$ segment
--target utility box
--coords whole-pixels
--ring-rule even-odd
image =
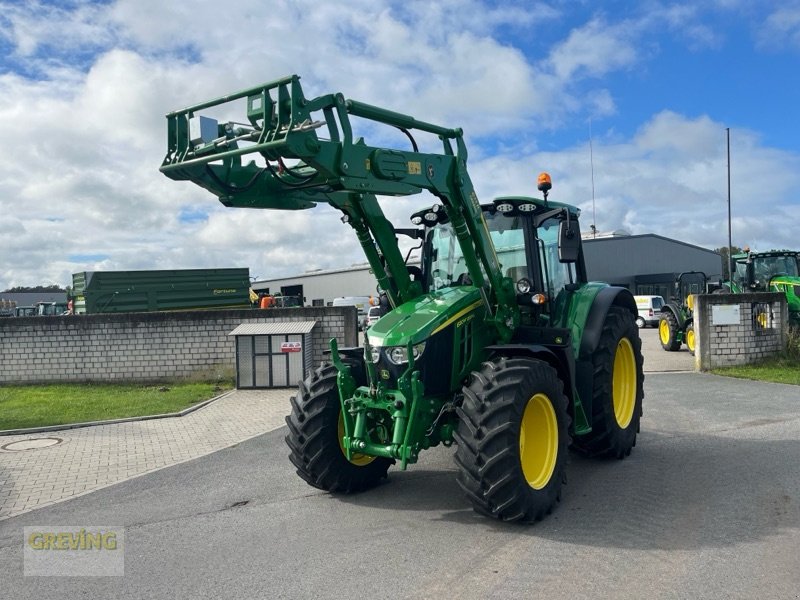
[[[278,321],[269,323],[241,324],[228,334],[235,337],[236,353],[236,385],[238,389],[257,389],[295,386],[300,380],[304,379],[312,364],[313,348],[311,332],[318,321]]]

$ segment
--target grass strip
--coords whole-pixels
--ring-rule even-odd
[[[778,358],[754,364],[721,368],[711,370],[714,374],[738,378],[787,384],[800,385],[800,361],[788,358]]]
[[[0,386],[0,430],[38,427],[171,413],[183,410],[197,403],[211,398],[232,387],[228,384],[191,382],[183,383],[148,385],[134,384],[72,384]]]

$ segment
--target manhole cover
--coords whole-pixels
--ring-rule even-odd
[[[60,444],[64,441],[60,438],[50,437],[45,437],[41,438],[34,438],[13,442],[0,446],[0,449],[8,451],[21,451],[41,449]]]

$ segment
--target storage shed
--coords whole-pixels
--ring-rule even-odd
[[[228,334],[235,337],[236,357],[236,373],[237,389],[252,389],[294,386],[305,377],[312,365],[312,330],[318,321],[277,321],[268,323],[241,324]]]

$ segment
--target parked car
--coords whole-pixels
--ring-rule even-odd
[[[640,296],[634,296],[638,311],[638,316],[635,322],[639,328],[643,328],[647,326],[657,327],[659,323],[661,309],[664,305],[664,300],[662,296],[645,295]]]

